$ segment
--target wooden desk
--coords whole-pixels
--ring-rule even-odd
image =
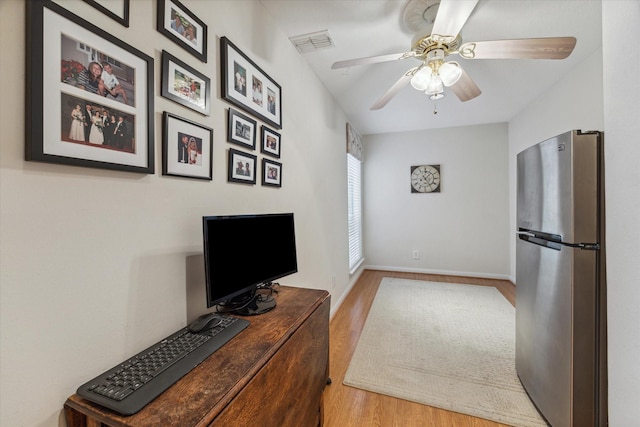
[[[123,416],[88,401],[75,394],[68,398],[64,405],[68,427],[198,426],[259,426],[290,427],[323,426],[322,394],[328,377],[330,295],[326,291],[288,287],[278,287],[277,306],[271,311],[258,316],[246,317],[252,324],[139,412],[130,416]]]

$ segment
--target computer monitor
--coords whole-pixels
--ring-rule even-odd
[[[294,220],[293,213],[224,216],[203,216],[203,237],[207,308],[217,305],[220,311],[229,311],[246,315],[260,314],[270,310],[275,306],[275,299],[266,296],[257,289],[270,285],[272,281],[297,272],[297,262]]]

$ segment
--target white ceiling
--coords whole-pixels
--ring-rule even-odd
[[[420,63],[412,58],[396,61],[332,70],[331,66],[335,61],[411,51],[411,34],[402,21],[402,12],[407,0],[261,0],[287,37],[328,30],[336,46],[302,55],[310,66],[346,113],[349,120],[361,134],[372,134],[501,122],[508,121],[601,46],[601,2],[596,0],[480,0],[461,32],[463,42],[508,39],[565,36],[577,37],[577,44],[572,54],[564,60],[466,60],[456,55],[453,59],[461,65],[482,91],[479,97],[462,104],[450,90],[445,89],[445,98],[436,102],[438,114],[434,115],[434,102],[408,85],[381,110],[371,111],[370,106],[382,96],[395,81],[409,69]]]

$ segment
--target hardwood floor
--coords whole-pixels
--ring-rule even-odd
[[[429,426],[444,427],[507,427],[503,424],[407,401],[342,385],[344,377],[380,282],[383,277],[393,277],[419,280],[479,285],[495,287],[515,306],[515,287],[511,282],[504,280],[485,279],[464,277],[368,270],[362,274],[333,317],[330,324],[330,376],[333,383],[325,388],[324,397],[324,427],[425,427]]]

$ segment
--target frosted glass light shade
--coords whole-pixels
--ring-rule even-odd
[[[443,92],[444,88],[443,87],[443,83],[438,74],[432,74],[431,78],[427,87],[425,91],[425,93],[430,95]]]
[[[411,81],[411,85],[416,89],[422,91],[426,90],[429,83],[432,75],[432,71],[430,67],[426,66],[421,69],[412,77]]]
[[[448,87],[453,85],[458,81],[462,74],[462,70],[457,63],[453,62],[446,62],[441,65],[439,69],[439,74],[441,78],[444,85]]]

